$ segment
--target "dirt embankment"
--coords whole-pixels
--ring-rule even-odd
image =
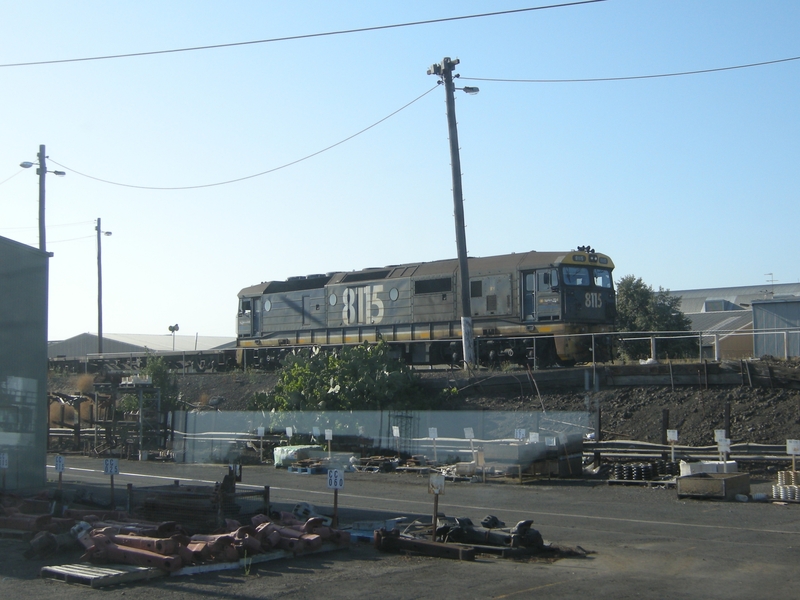
[[[726,403],[730,403],[731,438],[734,443],[784,444],[787,439],[800,439],[800,390],[793,389],[738,386],[696,387],[616,387],[603,389],[599,392],[567,391],[551,392],[543,390],[541,395],[525,395],[518,390],[489,393],[468,389],[449,399],[446,406],[431,406],[437,409],[523,411],[586,411],[601,406],[603,439],[628,439],[660,443],[664,409],[669,410],[669,428],[678,429],[680,444],[693,445],[714,445],[714,430],[723,428]],[[275,374],[224,373],[220,374],[187,375],[179,378],[181,399],[191,406],[213,410],[245,410],[249,399],[256,393],[269,391],[275,385]],[[49,390],[74,394],[78,388],[75,376],[51,375]]]

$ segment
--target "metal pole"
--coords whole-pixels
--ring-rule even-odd
[[[97,235],[97,273],[98,289],[97,293],[98,311],[98,353],[103,354],[103,329],[102,306],[102,273],[101,250],[101,218],[97,218],[97,223],[96,227]]]
[[[46,156],[45,145],[40,145],[38,154],[39,166],[37,173],[39,177],[39,246],[41,251],[46,252],[46,239],[45,216],[45,197],[46,163]]]
[[[451,174],[452,180],[456,239],[459,265],[460,287],[462,312],[461,319],[462,342],[464,361],[467,366],[472,366],[475,362],[471,313],[470,287],[463,205],[463,198],[460,159],[454,96],[453,70],[460,61],[445,57],[440,65],[434,65],[427,73],[441,76],[445,85],[447,114],[451,161]]]

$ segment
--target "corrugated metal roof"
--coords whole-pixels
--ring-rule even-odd
[[[753,320],[752,311],[729,311],[687,314],[686,316],[690,318],[693,331],[724,333],[751,328]]]
[[[125,334],[103,334],[103,354],[108,354],[152,351],[157,352],[173,351],[172,334],[159,335]],[[48,347],[48,358],[65,357],[71,358],[78,357],[84,357],[91,354],[97,354],[98,338],[96,334],[86,333],[65,340],[49,342]],[[235,347],[235,337],[176,335],[174,346],[175,352],[203,351]]]
[[[743,286],[723,288],[712,288],[692,290],[670,291],[670,295],[682,298],[680,308],[685,314],[704,312],[705,301],[712,300],[725,300],[748,310],[754,300],[770,299],[774,295],[800,295],[800,283],[788,284],[765,284],[753,286]]]

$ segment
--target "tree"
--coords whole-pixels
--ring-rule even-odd
[[[409,408],[422,402],[422,395],[414,375],[410,368],[398,359],[389,357],[389,346],[382,341],[376,344],[363,344],[327,352],[318,349],[294,353],[285,359],[279,374],[278,382],[270,393],[256,394],[247,405],[249,410],[309,410],[313,411],[332,410],[371,410],[385,408]]]
[[[170,371],[167,359],[148,352],[145,365],[141,370],[141,374],[151,378],[153,388],[160,390],[160,398],[161,412],[165,413],[178,408],[178,396],[179,386],[174,374]],[[139,403],[137,394],[126,394],[117,401],[117,408],[125,412],[137,412]],[[149,408],[156,408],[157,400],[155,395],[148,393],[143,396],[143,406]]]
[[[681,298],[671,295],[669,291],[661,288],[656,292],[640,278],[628,274],[617,283],[617,308],[616,331],[645,332],[661,331],[666,332],[676,332],[691,331],[691,321],[679,308]],[[693,339],[680,338],[675,340],[657,342],[658,355],[664,357],[685,357],[697,354],[697,345]],[[621,353],[632,359],[647,358],[651,354],[649,341],[644,342],[629,342],[622,345]]]

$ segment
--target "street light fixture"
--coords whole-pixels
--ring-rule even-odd
[[[440,64],[433,64],[426,73],[438,76],[445,85],[448,128],[449,132],[455,225],[459,268],[459,274],[461,281],[461,295],[462,313],[461,320],[463,360],[468,368],[475,363],[475,359],[471,313],[470,288],[465,229],[460,159],[455,109],[454,90],[459,89],[472,96],[480,91],[478,87],[455,88],[453,73],[455,66],[459,64],[459,59],[452,60],[446,56]]]
[[[103,354],[103,333],[102,298],[102,280],[101,241],[101,236],[109,236],[113,233],[109,231],[102,231],[101,226],[101,219],[98,217],[96,226],[97,236],[97,262],[98,284],[98,353]]]
[[[172,334],[172,342],[173,340],[172,349],[174,352],[175,348],[175,333],[179,330],[179,326],[180,325],[176,324],[173,326],[172,325],[168,327],[169,330]]]
[[[45,179],[48,172],[61,177],[67,174],[63,171],[47,171],[45,145],[39,145],[38,163],[27,161],[20,163],[21,168],[30,168],[37,164],[38,167],[36,171],[39,177],[39,246],[41,251],[46,252],[45,210]]]

